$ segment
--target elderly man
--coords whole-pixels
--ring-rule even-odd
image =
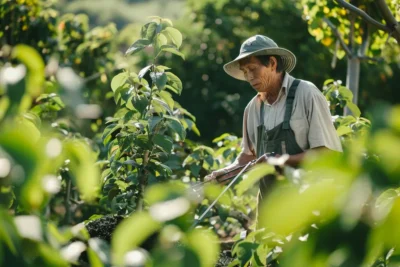
[[[309,149],[328,149],[336,151],[342,151],[341,144],[331,120],[331,117],[326,99],[316,86],[310,82],[296,79],[289,74],[295,66],[296,60],[294,54],[286,49],[278,47],[276,43],[266,36],[256,35],[246,40],[242,45],[238,57],[224,66],[224,70],[231,76],[237,79],[246,81],[257,91],[257,95],[251,100],[245,109],[243,119],[243,131],[242,150],[235,162],[231,165],[213,172],[204,179],[212,180],[234,168],[257,158],[266,159],[266,155],[274,154],[281,155],[286,154],[290,155],[285,164],[295,167],[300,164]],[[263,192],[263,184],[267,181],[261,181],[261,192]]]

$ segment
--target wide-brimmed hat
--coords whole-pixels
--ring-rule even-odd
[[[282,57],[283,67],[284,71],[288,72],[288,73],[294,69],[296,62],[296,58],[294,54],[288,50],[280,47],[271,39],[265,36],[261,35],[256,35],[249,38],[241,45],[240,52],[239,56],[232,61],[224,65],[224,70],[231,76],[237,79],[241,80],[245,80],[244,74],[239,68],[239,60],[250,56],[269,55],[274,55]]]

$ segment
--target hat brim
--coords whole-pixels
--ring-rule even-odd
[[[294,68],[296,64],[296,58],[294,54],[288,50],[283,48],[275,47],[277,48],[267,48],[247,53],[242,53],[236,58],[232,61],[224,65],[224,69],[226,73],[234,78],[241,80],[246,80],[243,73],[240,69],[239,61],[244,58],[251,56],[268,55],[274,55],[281,56],[283,64],[283,68],[287,73],[291,72]]]

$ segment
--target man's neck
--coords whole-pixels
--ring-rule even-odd
[[[260,94],[261,98],[263,101],[267,100],[270,104],[274,103],[278,97],[280,90],[281,90],[284,76],[285,75],[281,73],[276,76],[276,79],[274,79],[269,87],[266,92],[261,92]]]

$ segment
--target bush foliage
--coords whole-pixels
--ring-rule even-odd
[[[203,178],[209,172],[232,163],[240,151],[241,139],[228,132],[214,138],[212,147],[190,140],[186,136],[199,136],[202,129],[197,126],[191,103],[179,104],[180,95],[190,94],[176,71],[167,64],[191,60],[185,53],[185,42],[195,42],[183,37],[179,28],[169,18],[153,17],[141,27],[134,43],[121,53],[116,39],[118,32],[113,24],[89,29],[87,16],[80,14],[67,14],[60,17],[48,1],[3,1],[0,10],[1,21],[0,96],[0,266],[250,266],[396,266],[399,262],[399,230],[400,124],[400,107],[381,104],[372,108],[369,119],[362,117],[350,91],[337,80],[331,79],[325,81],[323,90],[330,107],[333,122],[344,147],[344,153],[309,154],[299,170],[282,166],[283,162],[277,160],[257,166],[242,176],[240,180],[227,190],[210,210],[211,205],[224,190],[223,185],[204,183]],[[255,217],[257,183],[265,174],[274,174],[278,181],[270,196],[263,202],[256,228]],[[343,116],[343,107],[348,107],[355,116]],[[193,4],[194,11],[215,6]],[[136,63],[144,58],[147,63],[139,68]],[[236,8],[226,10],[234,18]]]

